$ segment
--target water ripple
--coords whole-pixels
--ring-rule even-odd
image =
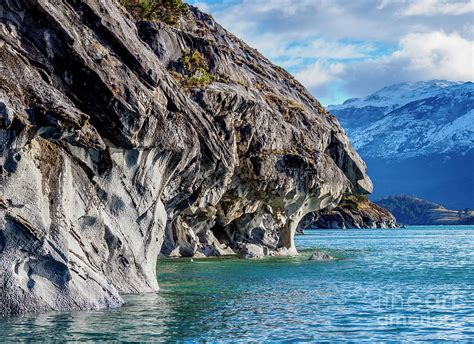
[[[270,258],[257,261],[247,261],[234,258],[209,259],[190,261],[186,259],[160,259],[157,265],[161,290],[159,294],[125,295],[126,305],[121,309],[85,312],[60,312],[0,320],[0,338],[6,341],[75,341],[90,340],[176,342],[216,341],[223,342],[248,342],[381,341],[412,341],[416,340],[439,341],[470,341],[474,335],[474,227],[411,228],[396,230],[314,231],[296,238],[301,254],[295,258]],[[328,262],[314,262],[307,259],[315,249],[322,249],[338,259]]]

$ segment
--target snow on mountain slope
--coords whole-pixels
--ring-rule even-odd
[[[374,183],[373,199],[399,194],[411,194],[425,199],[429,199],[454,209],[474,208],[474,84],[470,82],[457,82],[434,80],[420,82],[399,84],[386,87],[364,98],[350,99],[339,105],[328,106],[328,110],[336,115],[351,139],[353,144],[367,164],[369,174]]]
[[[373,157],[397,160],[432,154],[459,154],[463,155],[474,147],[474,84],[470,82],[455,82],[435,80],[422,82],[398,84],[386,87],[364,98],[349,100],[340,105],[329,106],[328,110],[335,114],[348,133],[354,145],[364,158]]]
[[[352,98],[347,100],[342,104],[328,106],[332,110],[341,110],[349,107],[356,108],[362,108],[367,106],[396,108],[416,100],[427,98],[438,95],[441,92],[453,86],[461,85],[465,84],[462,82],[458,82],[438,80],[433,80],[429,81],[421,81],[413,83],[402,83],[389,86],[383,88],[364,98]]]

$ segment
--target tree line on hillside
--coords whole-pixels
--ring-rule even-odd
[[[396,218],[398,223],[402,224],[411,225],[449,224],[469,224],[474,223],[474,218],[469,210],[470,209],[459,210],[455,212],[445,209],[442,205],[429,201],[412,196],[406,195],[398,195],[383,198],[374,202],[377,204],[389,210]]]

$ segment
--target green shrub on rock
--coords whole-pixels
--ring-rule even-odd
[[[198,87],[203,87],[213,82],[215,80],[209,71],[209,67],[207,61],[198,49],[191,51],[185,52],[178,62],[177,66],[174,66],[174,70],[171,71],[171,74],[179,84],[187,88]]]
[[[188,7],[180,0],[118,0],[132,15],[136,20],[155,21],[161,21],[171,25],[176,25],[180,17],[188,13]]]

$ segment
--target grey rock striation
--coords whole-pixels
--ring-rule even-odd
[[[347,193],[371,193],[372,185],[365,172],[365,165],[353,148],[338,123],[293,77],[225,30],[205,14],[192,7],[175,28],[160,22],[136,22],[126,10],[112,0],[8,0],[0,2],[0,130],[1,148],[0,315],[56,310],[119,307],[123,301],[119,294],[157,291],[156,258],[160,253],[173,256],[201,256],[237,254],[247,257],[296,254],[293,238],[299,222],[305,214],[336,204]],[[193,62],[200,65],[190,76],[188,69]]]

